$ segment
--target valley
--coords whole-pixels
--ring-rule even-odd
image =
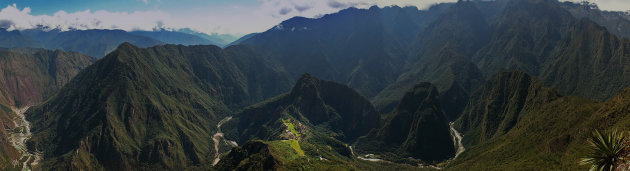
[[[13,109],[13,111],[17,116],[17,118],[13,118],[13,122],[15,126],[14,130],[9,131],[9,140],[12,144],[20,153],[21,157],[13,161],[13,165],[18,165],[18,161],[21,166],[23,166],[21,170],[25,170],[29,171],[34,169],[38,167],[40,162],[42,158],[42,152],[35,151],[27,149],[26,143],[32,136],[30,129],[31,125],[26,119],[24,114],[31,106],[27,106],[19,109]]]
[[[463,138],[461,133],[456,130],[453,125],[454,125],[454,122],[450,122],[449,124],[452,137],[453,137],[453,141],[455,142],[455,146],[457,147],[457,150],[454,157],[450,160],[454,160],[457,159],[458,156],[465,151],[465,148],[463,144],[462,143],[462,138]]]
[[[223,123],[230,121],[232,118],[232,116],[228,116],[220,121],[217,125],[217,133],[214,134],[212,138],[212,139],[214,143],[215,154],[215,158],[212,163],[213,166],[217,164],[220,160],[220,153],[221,153],[219,144],[222,142],[226,143],[232,146],[233,147],[237,147],[238,145],[236,142],[228,140],[224,138],[224,133],[221,132],[221,128],[220,128]]]
[[[24,20],[41,19],[34,25],[2,18],[0,24],[0,170],[349,170],[584,170],[598,168],[623,170],[630,158],[628,133],[630,124],[630,13],[600,9],[595,3],[552,0],[462,0],[418,6],[402,6],[397,2],[352,3],[332,1],[311,7],[297,4],[268,12],[274,19],[264,20],[265,15],[257,13],[257,32],[240,33],[227,31],[218,25],[239,23],[235,20],[212,21],[207,16],[188,13],[188,19],[174,22],[169,10],[145,13],[121,12],[110,16],[124,15],[124,22],[106,26],[117,20],[83,19],[108,14],[108,10],[61,13],[54,15],[60,20],[70,14],[78,18],[51,27],[47,14],[30,13],[30,8],[11,5],[4,8],[28,16]],[[596,143],[610,143],[617,147],[616,154],[607,154],[605,163],[595,159],[604,149]],[[172,18],[149,23],[133,21],[134,17],[149,14],[157,18],[167,16]],[[245,30],[255,27],[249,21],[238,26]],[[203,9],[213,3],[209,1],[194,6]],[[0,17],[7,17],[7,11],[0,9]],[[218,17],[243,17],[250,13],[243,14]],[[144,0],[144,5],[156,2]],[[280,3],[267,7],[287,5]]]

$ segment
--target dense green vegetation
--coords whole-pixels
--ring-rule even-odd
[[[550,102],[560,97],[560,96],[555,90],[545,87],[541,81],[520,71],[500,71],[483,85],[483,86],[471,95],[470,100],[463,112],[461,117],[456,121],[456,126],[464,135],[463,143],[467,146],[475,145],[489,139],[505,134],[515,126],[525,112]]]
[[[16,127],[12,122],[0,122],[0,137],[0,167],[4,170],[20,170],[21,166],[19,165],[14,165],[14,160],[18,160],[21,154],[15,148],[8,139],[9,135],[8,130]],[[0,121],[10,121],[16,116],[6,104],[0,102]]]
[[[334,152],[320,146],[306,142],[300,142],[304,149],[306,156],[301,156],[288,145],[279,141],[257,141],[246,142],[243,146],[232,149],[226,156],[214,169],[219,170],[417,170],[420,168],[409,165],[403,165],[385,162],[375,162],[363,161],[340,156]]]
[[[455,152],[455,148],[453,140],[450,135],[447,117],[443,109],[439,98],[440,96],[436,87],[429,83],[420,83],[407,92],[396,109],[390,114],[382,127],[377,130],[373,131],[361,138],[355,143],[357,152],[363,154],[376,154],[390,161],[396,161],[411,157],[419,160],[425,163],[433,163],[446,160],[454,156]],[[409,163],[419,163],[413,159]]]
[[[610,135],[591,137],[591,131],[618,129],[626,132],[630,126],[630,90],[621,90],[630,86],[628,61],[630,40],[616,37],[625,34],[624,18],[612,19],[610,14],[589,10],[552,0],[499,0],[495,1],[464,1],[440,4],[423,11],[410,7],[394,7],[362,9],[351,8],[315,19],[296,17],[283,22],[268,31],[239,40],[241,44],[229,47],[166,45],[142,48],[163,43],[145,36],[166,41],[199,42],[204,40],[170,33],[138,32],[133,35],[123,31],[95,30],[44,33],[36,30],[12,32],[0,29],[0,34],[19,47],[45,42],[38,47],[80,51],[97,56],[113,51],[89,67],[94,59],[76,53],[27,49],[0,50],[0,128],[10,128],[11,113],[8,107],[35,105],[26,115],[33,125],[33,137],[28,141],[29,149],[44,152],[43,168],[54,170],[337,170],[395,170],[419,169],[418,164],[430,164],[455,170],[582,170],[591,166],[579,164],[583,157],[599,158],[596,149],[585,146]],[[0,138],[0,168],[7,168],[17,152]],[[454,121],[454,128],[463,133],[464,152],[455,158],[456,143],[448,123]],[[611,165],[620,163],[613,160],[592,161],[588,164]],[[222,136],[217,129],[218,121],[229,116],[235,117],[221,126]],[[213,167],[215,152],[221,156],[219,163]],[[214,144],[213,138],[221,136],[219,144]],[[241,145],[232,148],[231,139]],[[620,29],[610,31],[617,22]],[[6,135],[6,130],[0,130],[0,136]],[[376,161],[366,161],[365,155]],[[292,81],[298,79],[291,90]]]
[[[43,164],[52,169],[95,169],[126,170],[134,168],[155,169],[178,169],[207,168],[212,160],[211,155],[214,151],[211,137],[216,131],[216,125],[219,120],[230,113],[231,108],[238,108],[249,103],[272,96],[286,90],[283,86],[281,73],[265,65],[244,47],[233,47],[223,50],[215,46],[178,46],[170,45],[141,49],[125,42],[115,51],[86,69],[45,103],[28,111],[27,116],[33,123],[33,138],[28,142],[31,148],[45,151]],[[269,74],[265,79],[259,76]],[[75,106],[81,106],[79,111]],[[252,75],[253,71],[259,75]]]
[[[12,49],[8,50],[0,50],[0,103],[4,104],[8,106],[19,107],[34,105],[42,102],[45,98],[49,97],[67,83],[84,68],[93,63],[95,59],[81,54],[70,52],[41,50],[39,49],[25,49],[17,50]]]
[[[602,130],[617,129],[626,131],[630,119],[626,114],[629,108],[630,90],[626,89],[604,103],[593,101],[571,96],[556,99],[533,108],[524,108],[521,113],[515,125],[503,135],[497,135],[474,146],[468,146],[465,152],[457,159],[447,164],[448,168],[456,169],[485,170],[489,169],[504,170],[514,168],[520,168],[528,170],[556,170],[560,169],[577,170],[586,170],[591,166],[585,165],[580,165],[580,161],[589,154],[588,141],[592,136],[593,130]]]
[[[305,74],[296,83],[291,92],[252,106],[235,115],[235,122],[226,123],[225,127],[235,129],[232,131],[228,131],[236,134],[228,135],[229,139],[233,139],[242,142],[253,139],[274,140],[284,137],[296,137],[290,139],[306,139],[314,132],[321,132],[329,136],[347,143],[351,142],[360,136],[365,134],[372,129],[378,127],[380,123],[380,115],[367,99],[348,87],[340,84],[329,81],[316,79],[309,74]],[[286,129],[291,135],[284,134]]]

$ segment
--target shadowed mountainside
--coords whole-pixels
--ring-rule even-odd
[[[390,158],[394,157],[399,159],[410,157],[424,161],[428,163],[443,161],[454,156],[455,152],[455,146],[449,132],[448,120],[439,98],[440,96],[435,86],[429,83],[421,83],[416,85],[405,94],[397,108],[391,114],[387,116],[385,123],[382,127],[359,139],[355,144],[358,152],[368,154],[381,154]]]

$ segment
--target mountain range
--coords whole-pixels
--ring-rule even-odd
[[[266,31],[247,35],[241,38],[202,34],[191,30],[169,31],[74,30],[68,31],[34,29],[17,31],[0,30],[0,47],[0,87],[0,133],[0,167],[8,169],[83,170],[409,170],[442,168],[456,170],[580,170],[588,167],[576,163],[587,153],[583,146],[593,130],[616,128],[626,130],[630,122],[627,116],[630,95],[628,22],[627,13],[600,11],[594,4],[562,2],[554,0],[498,0],[494,1],[464,1],[437,4],[423,11],[413,7],[373,7],[366,9],[350,8],[316,18],[295,17],[282,22]],[[13,144],[16,133],[28,134],[25,150]],[[42,156],[41,160],[23,159],[24,151]]]
[[[76,30],[62,31],[57,29],[41,28],[37,28],[22,30],[14,30],[10,31],[0,27],[0,47],[9,48],[43,48],[53,50],[60,49],[66,51],[70,51],[77,52],[98,58],[103,57],[114,50],[119,45],[125,42],[128,42],[140,47],[148,47],[165,44],[200,45],[213,45],[224,46],[237,39],[233,36],[227,35],[223,35],[221,39],[216,36],[210,36],[206,34],[186,29],[179,31],[172,31],[161,29],[150,31],[131,31],[129,32],[121,30],[100,30],[96,29],[88,30]]]
[[[127,170],[135,168],[152,169],[175,169],[205,167],[210,164],[212,148],[211,137],[219,120],[229,114],[232,109],[269,97],[284,91],[290,84],[281,82],[282,72],[266,65],[253,55],[247,53],[248,48],[234,46],[224,50],[214,46],[182,46],[168,45],[142,49],[125,42],[113,52],[86,69],[44,103],[29,110],[26,115],[33,125],[33,137],[28,141],[29,148],[46,151],[42,164],[59,169],[65,168],[88,169]],[[83,110],[76,110],[76,106],[83,106]],[[260,77],[266,73],[269,77]]]

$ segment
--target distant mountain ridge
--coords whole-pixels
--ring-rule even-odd
[[[153,31],[133,31],[128,33],[136,35],[147,37],[163,42],[167,42],[170,44],[193,45],[216,45],[221,46],[222,44],[217,42],[211,41],[211,40],[194,35],[181,32],[172,31],[164,30],[155,30]]]
[[[93,57],[100,58],[111,52],[119,45],[125,42],[128,42],[140,47],[148,47],[165,44],[200,45],[216,45],[223,46],[229,43],[213,41],[213,37],[203,37],[192,32],[185,32],[164,30],[144,31],[103,30],[91,29],[93,30],[75,30],[63,31],[56,29],[34,28],[32,29],[7,31],[6,29],[0,29],[0,47],[9,48],[32,48],[61,49],[65,51],[71,51],[86,54]]]
[[[560,6],[568,10],[573,16],[579,19],[583,18],[587,18],[597,23],[602,26],[607,27],[608,31],[616,35],[620,38],[623,37],[630,38],[630,16],[628,12],[612,11],[607,11],[599,9],[596,4],[585,1],[578,3],[571,2],[567,1],[560,4]]]
[[[318,77],[346,84],[356,89],[362,94],[369,98],[373,97],[385,87],[395,81],[400,73],[406,57],[407,51],[406,47],[410,46],[410,37],[415,37],[427,24],[439,15],[449,5],[438,5],[425,12],[413,7],[387,7],[382,9],[377,7],[366,9],[349,8],[334,14],[329,14],[317,19],[298,17],[291,18],[264,32],[245,40],[241,44],[250,46],[264,53],[270,54],[271,60],[277,62],[297,79],[300,73],[308,72]]]

